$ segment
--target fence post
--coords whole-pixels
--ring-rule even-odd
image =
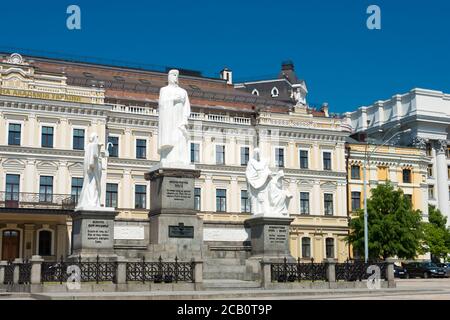
[[[13,262],[14,266],[13,280],[13,284],[18,284],[19,282],[20,270],[20,266],[23,262],[24,261],[20,258],[16,258]]]
[[[126,278],[126,268],[127,260],[123,257],[119,257],[119,258],[117,261],[117,269],[116,280],[117,284],[125,284],[127,283]]]
[[[194,263],[194,280],[196,284],[199,283],[199,284],[203,283],[203,260],[195,260]]]
[[[335,288],[337,287],[336,282],[336,263],[337,263],[336,259],[332,258],[327,258],[325,261],[327,266],[327,270],[326,274],[327,280],[329,284],[330,289]]]
[[[265,289],[269,288],[269,284],[270,285],[272,280],[271,277],[271,265],[270,261],[261,260],[261,287]]]
[[[31,263],[31,269],[30,282],[32,285],[35,284],[40,284],[41,282],[41,275],[42,263],[44,260],[41,256],[37,255],[33,255],[30,261]]]
[[[388,284],[389,289],[390,288],[392,288],[396,287],[395,283],[394,272],[394,263],[395,259],[389,258],[385,260],[387,264],[385,278]]]
[[[7,265],[7,261],[0,261],[0,285],[3,285],[4,284],[5,276],[5,269]]]

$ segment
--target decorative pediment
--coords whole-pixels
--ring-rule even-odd
[[[58,170],[58,165],[56,162],[50,161],[39,161],[38,163],[37,161],[36,168],[39,170],[49,170],[55,172]]]
[[[70,164],[68,167],[69,172],[72,174],[78,174],[83,173],[83,164],[80,162],[75,162],[77,163]]]
[[[25,167],[25,162],[21,160],[17,159],[7,159],[3,161],[2,166],[3,168],[8,169],[24,169]]]
[[[326,181],[321,184],[321,189],[335,190],[337,187],[337,183],[335,182],[330,181]]]

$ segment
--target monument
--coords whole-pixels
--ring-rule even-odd
[[[102,172],[101,145],[98,140],[98,134],[92,133],[85,151],[83,170],[84,174],[83,184],[79,200],[72,216],[72,259],[81,256],[85,258],[94,257],[98,255],[110,257],[114,257],[114,219],[117,213],[114,208],[110,208],[102,207],[100,201],[102,189]]]
[[[288,206],[292,196],[288,190],[283,189],[283,181],[284,173],[281,169],[275,173],[271,172],[266,161],[262,157],[259,149],[257,147],[254,151],[253,158],[249,160],[246,171],[246,175],[251,205],[251,212],[253,216],[245,221],[245,225],[251,229],[252,258],[257,259],[272,260],[293,259],[289,251],[289,226],[294,219],[289,217]]]
[[[184,260],[193,258],[200,259],[202,255],[203,233],[203,223],[201,218],[197,216],[194,204],[194,180],[200,176],[200,171],[195,169],[195,166],[190,164],[188,142],[189,144],[188,121],[191,110],[187,92],[178,85],[179,70],[170,70],[168,74],[168,85],[160,89],[159,104],[158,149],[160,156],[160,163],[145,174],[145,178],[150,181],[150,210],[149,214],[150,226],[150,233],[149,258],[157,259],[160,255],[164,258],[173,259],[177,256]]]

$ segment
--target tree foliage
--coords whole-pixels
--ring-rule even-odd
[[[421,250],[421,253],[430,252],[433,260],[448,259],[448,255],[450,254],[450,231],[446,228],[447,218],[440,211],[433,206],[429,206],[429,222],[423,223],[423,242]]]
[[[368,222],[369,258],[374,259],[384,259],[395,256],[405,259],[414,259],[420,247],[423,232],[422,229],[422,213],[418,210],[414,210],[410,201],[403,193],[400,189],[395,190],[392,184],[388,183],[379,185],[375,188],[371,190],[371,197],[367,200]],[[360,253],[364,253],[364,211],[359,209],[357,217],[350,221],[350,233],[346,240]]]

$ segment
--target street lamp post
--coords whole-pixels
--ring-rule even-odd
[[[388,139],[382,144],[377,146],[368,154],[368,142],[366,145],[364,161],[363,166],[363,191],[364,203],[363,201],[364,209],[364,239],[365,259],[365,263],[367,263],[369,254],[368,243],[368,222],[367,199],[367,163],[369,162],[370,158],[377,149],[387,144],[391,140],[395,137],[400,134],[411,132],[411,128],[406,130],[397,132]],[[392,129],[400,127],[400,123],[398,125],[390,129],[381,140],[384,140],[388,134]]]

